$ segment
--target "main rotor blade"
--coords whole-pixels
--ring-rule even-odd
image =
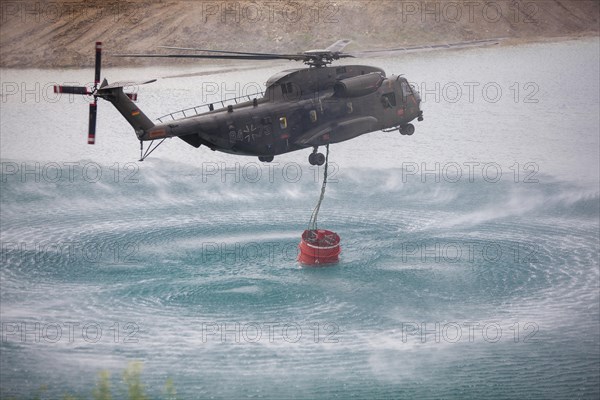
[[[248,60],[268,60],[285,59],[299,61],[309,60],[311,57],[304,55],[202,55],[180,54],[114,54],[115,57],[135,57],[158,58],[188,58],[211,59],[225,59]]]
[[[195,48],[175,47],[171,46],[157,46],[162,48],[178,50],[193,51],[199,51],[213,53],[231,54],[248,55],[255,55],[276,56],[280,56],[284,54],[271,53],[249,52],[230,51],[216,50],[203,49]]]
[[[317,58],[318,54],[310,54],[310,52],[302,54],[286,54],[270,53],[248,52],[213,50],[194,48],[190,48],[167,46],[157,46],[162,48],[189,51],[198,51],[214,53],[259,56],[275,57],[277,59],[287,59],[299,61],[306,61],[311,58]],[[332,53],[337,53],[352,41],[348,40],[340,40],[327,48],[326,50]],[[341,53],[343,54],[336,54],[337,58],[345,58],[354,57],[353,55]]]
[[[337,41],[325,49],[327,50],[334,53],[338,53],[342,50],[349,44],[351,43],[351,40],[346,39],[342,39]]]
[[[351,53],[358,57],[363,56],[384,55],[388,55],[389,53],[402,52],[408,52],[454,48],[458,48],[475,47],[499,44],[502,39],[482,39],[484,40],[479,40],[432,45],[423,45],[377,50],[369,50],[353,52]]]

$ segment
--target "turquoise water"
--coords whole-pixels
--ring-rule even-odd
[[[300,268],[296,261],[296,247],[318,197],[321,172],[306,164],[307,152],[279,157],[271,167],[170,141],[145,163],[135,162],[135,139],[106,103],[102,104],[97,148],[85,147],[86,106],[9,100],[2,108],[2,227],[0,396],[29,397],[45,384],[47,398],[58,398],[66,392],[89,397],[99,370],[110,370],[115,387],[129,361],[143,362],[142,380],[149,395],[159,399],[170,376],[180,398],[597,398],[600,394],[600,355],[598,133],[598,40],[580,41],[450,53],[381,61],[390,72],[402,68],[427,83],[436,82],[434,62],[445,62],[457,82],[498,82],[506,91],[512,82],[535,82],[539,87],[537,104],[504,98],[498,102],[425,102],[425,119],[413,137],[376,133],[330,148],[335,170],[320,214],[320,226],[339,232],[343,249],[340,263],[332,267]],[[551,49],[564,62],[540,67],[536,60]],[[33,126],[21,112],[37,109],[46,127]],[[559,88],[553,83],[574,64],[584,65]],[[507,56],[521,55],[522,64],[504,70]],[[19,81],[17,71],[3,71],[3,81]],[[60,112],[78,116],[62,129]],[[160,93],[177,84],[174,78],[156,89]],[[249,78],[258,81],[272,69],[266,69]],[[160,96],[145,88],[150,99]],[[574,89],[565,99],[565,86]]]

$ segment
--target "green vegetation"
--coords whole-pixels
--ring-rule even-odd
[[[123,381],[127,388],[127,398],[131,400],[149,400],[144,391],[143,385],[140,380],[142,366],[140,362],[134,362],[129,364],[128,368],[124,371],[123,376]]]
[[[143,362],[135,361],[129,364],[122,374],[121,386],[120,384],[114,392],[114,397],[111,387],[111,373],[106,370],[99,371],[97,380],[91,394],[91,399],[96,400],[110,400],[117,399],[140,400],[149,400],[150,398],[146,393],[144,386],[141,380],[141,375],[143,367]],[[164,386],[163,391],[164,399],[169,400],[176,400],[176,390],[172,378],[168,378]],[[48,385],[42,385],[31,398],[35,400],[43,400],[49,397],[44,395],[49,389]],[[87,398],[75,396],[71,394],[64,394],[62,400],[82,400]],[[6,400],[16,400],[14,397]]]
[[[112,400],[110,388],[110,372],[105,370],[99,373],[99,378],[93,391],[93,400]]]

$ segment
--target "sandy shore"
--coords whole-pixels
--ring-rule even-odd
[[[598,35],[600,4],[597,0],[527,2],[516,6],[513,1],[475,2],[364,1],[360,0],[275,2],[165,1],[153,0],[122,3],[66,0],[62,2],[45,1],[1,2],[0,53],[0,68],[54,68],[89,67],[93,65],[93,42],[103,41],[106,54],[128,52],[137,53],[162,52],[157,46],[164,45],[245,51],[296,53],[309,49],[325,47],[341,37],[353,40],[346,50],[350,52],[369,49],[456,42],[492,38],[505,38],[504,45],[535,41],[552,41]],[[157,65],[157,60],[104,57],[103,66]],[[235,4],[229,10],[227,4]]]

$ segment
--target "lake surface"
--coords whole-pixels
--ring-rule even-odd
[[[320,226],[340,233],[343,249],[340,264],[324,268],[299,268],[296,247],[318,197],[322,171],[307,164],[308,150],[276,157],[274,164],[194,148],[177,139],[167,141],[144,162],[137,162],[139,146],[132,130],[108,102],[100,102],[96,146],[86,145],[88,100],[54,96],[53,83],[92,81],[93,70],[1,70],[2,102],[0,113],[2,158],[0,308],[1,328],[0,397],[30,398],[41,390],[48,399],[70,393],[89,398],[101,370],[110,370],[114,394],[119,392],[123,370],[133,361],[140,362],[146,392],[160,399],[170,378],[180,398],[596,398],[600,395],[599,200],[600,75],[598,38],[571,41],[414,54],[353,62],[383,67],[388,74],[405,74],[422,92],[425,121],[417,123],[414,136],[375,132],[331,147],[332,176],[320,214]],[[109,81],[163,77],[158,82],[138,88],[139,105],[151,118],[221,97],[253,93],[274,73],[297,64],[272,63],[249,70],[234,64],[103,70]]]

